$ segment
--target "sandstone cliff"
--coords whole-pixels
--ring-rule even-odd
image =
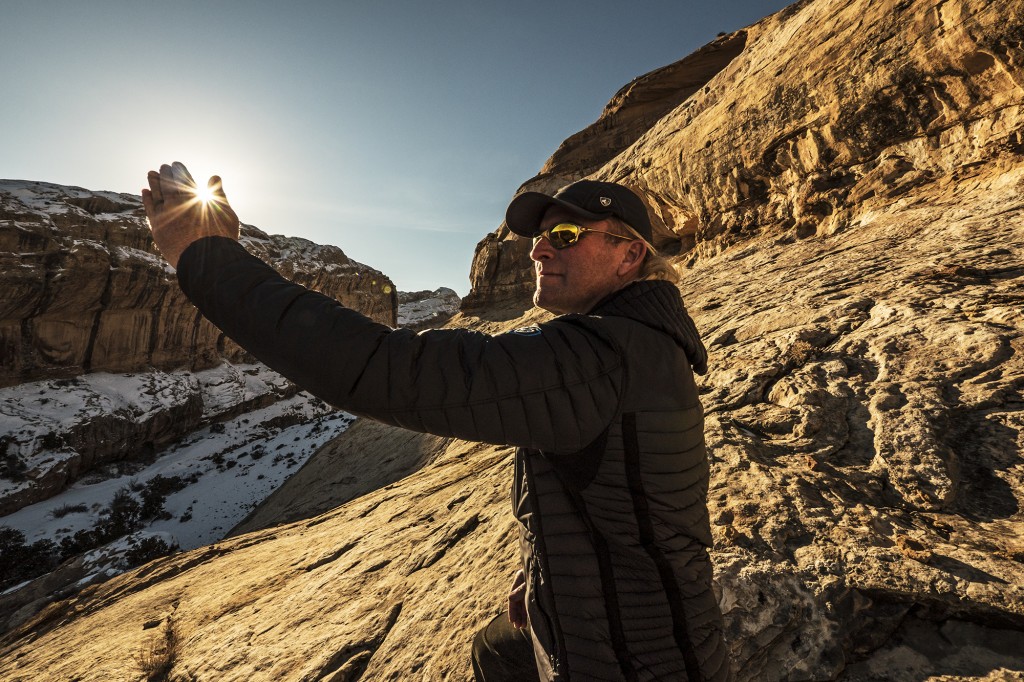
[[[664,116],[692,96],[743,51],[748,31],[739,31],[719,38],[678,62],[637,78],[622,88],[606,106],[598,121],[564,141],[536,176],[521,187],[521,191],[553,192],[564,185],[595,172],[631,145]],[[481,313],[507,307],[521,312],[529,307],[533,288],[527,247],[502,225],[495,233],[486,237],[477,245],[470,275],[472,288],[463,305],[468,310]],[[667,254],[680,251],[680,238],[664,230],[659,224],[656,228],[655,246]]]
[[[677,249],[682,291],[711,351],[710,372],[701,381],[713,471],[709,502],[715,531],[717,584],[739,680],[1020,679],[1024,666],[1024,397],[1024,3],[971,0],[805,0],[713,45],[735,45],[685,77],[687,59],[636,81],[605,118],[562,150],[526,188],[555,186],[583,174],[630,183],[650,195],[660,244]],[[375,424],[327,446],[318,465],[341,482],[304,501],[282,495],[247,527],[266,529],[160,561],[61,603],[2,641],[0,675],[14,679],[111,679],[139,675],[140,659],[166,652],[173,678],[186,679],[467,679],[471,633],[500,610],[513,566],[514,530],[508,504],[509,450],[397,433]],[[524,309],[524,247],[500,231],[482,241],[474,267],[474,301],[480,308]],[[487,332],[530,322],[536,311],[505,324],[482,319],[484,312],[455,321]],[[651,113],[626,115],[633,100]]]
[[[837,233],[873,206],[885,206],[917,186],[957,179],[1000,153],[1013,157],[1024,149],[1015,114],[1020,92],[1019,27],[1009,7],[996,13],[989,3],[903,1],[877,4],[858,17],[862,4],[803,0],[751,28],[719,39],[679,62],[636,79],[617,94],[592,126],[567,140],[523,190],[551,191],[585,175],[628,183],[648,194],[655,219],[655,246],[668,253],[710,254],[756,234],[772,233],[797,238]],[[471,272],[472,289],[465,304],[470,311],[498,304],[528,308],[530,287],[527,247],[503,226],[479,243]]]

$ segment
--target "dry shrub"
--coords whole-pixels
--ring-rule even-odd
[[[163,633],[152,641],[149,646],[136,654],[134,658],[137,665],[144,678],[148,682],[167,682],[179,652],[179,643],[171,617],[164,620]]]
[[[796,340],[784,355],[785,359],[790,367],[796,368],[802,366],[815,355],[816,349],[813,345],[804,340]]]

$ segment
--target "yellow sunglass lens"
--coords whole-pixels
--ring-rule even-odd
[[[580,227],[572,224],[558,224],[550,229],[547,233],[550,243],[556,248],[564,248],[573,244],[578,240],[582,230]]]

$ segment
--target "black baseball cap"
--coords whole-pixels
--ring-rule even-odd
[[[587,220],[602,220],[613,216],[622,220],[635,230],[648,244],[652,244],[652,228],[644,202],[632,191],[617,183],[588,180],[580,180],[564,187],[552,196],[537,192],[525,192],[516,196],[508,206],[505,221],[511,231],[521,236],[532,238],[540,233],[540,223],[546,210],[553,206],[561,206]]]

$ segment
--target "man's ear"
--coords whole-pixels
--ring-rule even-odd
[[[635,274],[634,270],[638,271],[647,253],[647,246],[641,241],[632,241],[625,252],[617,270],[617,273],[620,277]]]

